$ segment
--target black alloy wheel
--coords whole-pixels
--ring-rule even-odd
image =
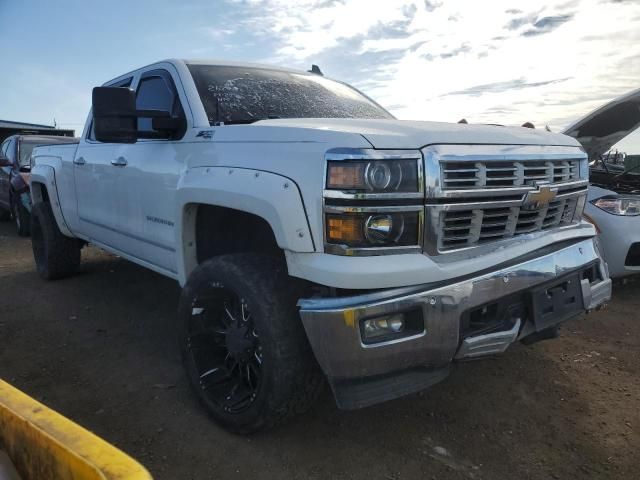
[[[306,285],[289,277],[284,259],[255,253],[238,253],[218,256],[204,261],[193,270],[183,288],[179,307],[180,339],[183,362],[191,385],[204,407],[215,421],[230,432],[244,434],[272,428],[309,409],[324,386],[324,379],[313,356],[296,304],[298,299],[305,294]]]
[[[259,337],[246,301],[237,294],[219,284],[213,284],[211,290],[197,296],[194,300],[187,335],[187,352],[199,376],[199,384],[203,394],[208,400],[227,413],[234,414],[240,413],[250,407],[257,395],[261,385],[261,375],[262,355]]]

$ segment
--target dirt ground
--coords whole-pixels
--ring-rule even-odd
[[[185,381],[178,357],[173,327],[179,292],[177,283],[91,247],[84,250],[80,275],[50,284],[40,280],[34,271],[29,239],[18,238],[10,224],[0,224],[0,377],[105,438],[142,462],[156,479],[271,478],[328,479],[554,479],[597,478],[638,479],[640,472],[640,282],[617,286],[608,309],[568,322],[559,339],[528,347],[516,345],[499,359],[461,364],[447,380],[424,393],[358,411],[338,411],[329,392],[324,394],[312,412],[277,430],[249,437],[231,436],[214,425],[203,412]]]

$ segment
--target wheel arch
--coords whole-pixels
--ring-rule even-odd
[[[218,254],[258,251],[265,250],[282,256],[285,250],[300,252],[313,252],[315,249],[303,201],[297,184],[287,177],[263,171],[222,167],[202,167],[189,170],[183,178],[178,188],[177,201],[176,244],[182,246],[178,250],[178,262],[179,281],[183,286],[190,274],[201,261],[212,256],[211,252]],[[228,240],[222,241],[218,238],[211,241],[218,247],[202,247],[208,236],[203,234],[203,227],[212,238],[218,232]],[[249,249],[241,249],[243,245]]]
[[[30,184],[32,199],[32,203],[48,201],[50,204],[58,227],[65,236],[74,237],[65,220],[62,211],[58,195],[54,168],[47,165],[36,165],[31,173]]]

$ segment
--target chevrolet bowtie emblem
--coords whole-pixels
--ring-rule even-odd
[[[525,208],[532,209],[537,209],[547,205],[556,197],[557,193],[557,188],[553,188],[549,186],[545,185],[538,185],[538,191],[531,191],[526,194],[523,205]]]

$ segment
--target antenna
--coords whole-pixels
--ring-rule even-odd
[[[308,70],[309,73],[316,74],[322,76],[324,76],[319,66],[318,65],[312,64],[312,66],[311,70]]]

